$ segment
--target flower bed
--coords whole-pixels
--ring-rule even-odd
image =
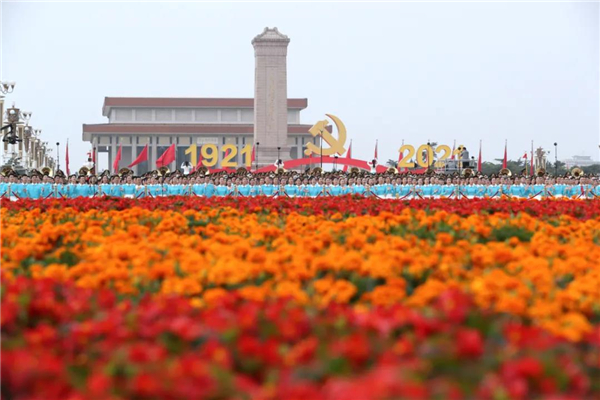
[[[578,398],[600,394],[600,201],[446,200],[408,201],[376,201],[348,197],[332,200],[163,198],[150,200],[96,199],[2,202],[2,388],[14,396],[45,398],[159,398],[319,398],[528,398],[560,393]]]

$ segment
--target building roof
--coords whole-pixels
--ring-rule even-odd
[[[142,108],[146,107],[163,108],[254,108],[254,98],[178,98],[168,97],[162,98],[154,97],[150,98],[142,97],[105,97],[102,111],[104,116],[108,116],[111,108],[115,107],[122,108]],[[307,98],[295,98],[287,100],[288,109],[305,109],[308,104]]]
[[[175,135],[180,134],[229,134],[233,135],[246,134],[254,134],[254,124],[134,124],[130,123],[126,124],[116,124],[83,124],[83,141],[91,141],[91,134],[159,134],[171,134]],[[311,135],[308,131],[313,125],[292,125],[288,124],[288,134],[304,135]]]

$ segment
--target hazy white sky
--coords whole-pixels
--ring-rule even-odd
[[[501,158],[507,138],[509,157],[515,159],[530,149],[531,140],[549,150],[558,142],[559,160],[583,153],[598,159],[599,129],[599,3],[257,3],[25,3],[1,1],[1,79],[18,82],[15,91],[5,100],[33,113],[32,126],[43,130],[44,141],[64,143],[69,138],[72,170],[80,167],[90,146],[81,139],[82,123],[105,123],[100,111],[105,96],[224,97],[253,97],[254,61],[251,39],[268,25],[291,37],[288,54],[288,97],[308,97],[308,109],[301,113],[301,122],[309,124],[323,118],[325,113],[335,114],[343,120],[353,141],[353,156],[360,158],[372,157],[375,139],[379,139],[379,160],[396,159],[401,142],[417,146],[430,140],[452,146],[453,140],[466,145],[475,156],[481,138],[484,159]]]

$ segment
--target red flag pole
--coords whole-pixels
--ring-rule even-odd
[[[350,144],[346,153],[346,159],[350,159],[352,156],[351,157],[352,149],[352,138]],[[348,167],[347,163],[343,168],[343,172],[347,172],[348,168]]]
[[[93,162],[92,174],[96,175],[95,174],[97,169],[96,162],[96,151],[97,151],[96,147],[93,147],[92,150],[92,164]]]
[[[398,171],[400,171],[400,162],[402,161],[403,157],[403,153],[402,148],[399,152],[399,155],[397,167]],[[401,147],[405,146],[404,145],[404,140],[402,140],[402,144]]]
[[[117,173],[118,173],[119,167],[119,163],[121,159],[122,147],[122,145],[120,145],[114,161],[113,164],[113,171]]]
[[[66,163],[66,171],[67,177],[70,175],[69,160],[68,140],[67,138],[66,149],[65,159]]]

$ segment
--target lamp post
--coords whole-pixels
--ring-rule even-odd
[[[9,94],[13,92],[16,84],[15,82],[6,82],[2,81],[4,82],[0,82],[0,92],[3,94]]]
[[[337,171],[337,163],[338,157],[337,153],[334,157],[334,171]]]
[[[255,163],[255,173],[258,169],[258,160],[259,148],[260,142],[256,142],[256,146]]]
[[[320,139],[320,163],[321,173],[323,170],[323,155],[322,151],[323,147],[323,137],[322,132],[321,130]]]
[[[60,164],[59,149],[60,143],[58,142],[56,142],[57,150],[57,170],[56,168],[57,172],[60,168]]]
[[[281,147],[278,147],[277,150],[277,167],[279,170],[279,160],[281,160],[281,158],[279,156],[279,152],[281,151]]]
[[[3,141],[8,143],[14,145],[18,142],[20,142],[23,140],[19,136],[17,131],[17,127],[24,119],[26,126],[27,126],[32,115],[32,113],[28,111],[22,111],[14,106],[14,103],[11,108],[7,109],[7,119],[8,125],[2,126],[2,130],[8,129],[8,132],[3,136]]]
[[[433,153],[431,150],[431,143],[428,139],[427,146],[427,151],[426,155],[427,159],[427,171],[429,171],[431,167],[432,164],[430,164],[432,160],[429,159],[429,155]]]
[[[555,172],[555,176],[558,176],[558,165],[557,148],[557,142],[554,142],[555,152],[555,167],[554,165]]]

